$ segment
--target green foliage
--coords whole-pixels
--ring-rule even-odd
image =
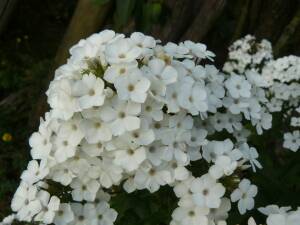
[[[163,11],[163,1],[161,0],[116,0],[116,8],[114,16],[114,29],[120,31],[125,31],[131,27],[135,25],[137,30],[145,32],[150,31],[152,25],[161,22],[162,15]]]
[[[149,193],[149,191],[136,191],[131,194],[129,194],[123,191],[114,195],[111,201],[111,206],[118,211],[118,217],[115,225],[130,225],[134,224],[147,225],[155,225],[153,224],[166,225],[170,223],[172,211],[176,208],[177,200],[173,192],[172,188],[168,187],[163,187],[158,191],[154,193]]]

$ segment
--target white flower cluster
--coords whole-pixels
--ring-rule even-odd
[[[292,211],[290,207],[280,207],[276,205],[270,205],[268,206],[259,208],[258,210],[263,214],[267,216],[266,224],[269,225],[298,225],[300,220],[300,208],[299,206],[297,210]],[[253,218],[249,218],[248,225],[256,225],[256,223]]]
[[[212,60],[214,54],[206,49],[205,45],[188,41],[177,44],[169,43],[162,45],[152,37],[136,32],[128,37],[110,30],[105,30],[81,41],[70,49],[71,57],[66,64],[58,68],[47,92],[48,100],[51,109],[40,123],[39,131],[33,134],[30,139],[31,153],[33,159],[21,176],[21,183],[14,196],[11,207],[15,214],[5,219],[2,224],[9,224],[12,219],[37,222],[42,224],[69,225],[111,225],[117,220],[117,212],[109,206],[110,197],[108,193],[116,186],[123,185],[125,192],[147,189],[152,193],[159,190],[161,186],[170,185],[179,199],[178,204],[172,215],[171,225],[224,225],[232,202],[237,202],[240,214],[254,208],[254,199],[258,188],[245,178],[240,181],[240,171],[250,167],[254,170],[262,167],[258,160],[258,151],[246,143],[250,132],[244,125],[249,120],[259,134],[271,127],[272,117],[265,106],[268,102],[265,91],[267,83],[257,71],[249,71],[239,74],[234,73],[224,74],[211,65],[203,63],[204,59]],[[191,162],[200,160],[210,168],[199,177],[195,177],[190,170]],[[264,54],[260,49],[269,49],[267,41],[256,48],[257,65],[265,58],[271,59],[271,55]],[[213,134],[222,133],[228,138],[215,140]],[[228,179],[235,189],[232,193],[223,180]]]
[[[262,72],[262,76],[272,85],[274,81],[278,81],[282,83],[294,81],[299,81],[300,79],[300,57],[299,57],[292,55],[288,56],[276,59],[269,62],[263,67]]]
[[[283,147],[295,152],[300,148],[300,136],[299,132],[300,122],[300,114],[299,110],[300,102],[300,57],[294,56],[287,56],[270,62],[266,64],[262,71],[262,75],[271,85],[269,90],[269,94],[271,97],[270,103],[268,103],[268,107],[271,112],[276,112],[285,111],[284,118],[288,124],[290,120],[290,126],[298,129],[291,132],[287,132],[283,135],[284,139]]]
[[[279,112],[284,112],[284,121],[281,123],[290,123],[291,127],[298,129],[291,132],[286,132],[283,136],[284,140],[283,147],[291,150],[295,152],[300,148],[300,136],[299,132],[300,122],[300,65],[300,57],[294,56],[293,55],[280,58],[273,60],[272,55],[272,47],[268,41],[262,40],[259,44],[253,36],[247,35],[247,36],[233,43],[233,44],[229,49],[229,57],[223,68],[224,71],[232,73],[234,71],[238,71],[244,74],[253,73],[253,71],[257,71],[262,78],[262,80],[266,83],[264,87],[267,87],[266,95],[268,99],[265,103],[267,110],[272,113]],[[254,49],[259,49],[258,51]]]
[[[232,72],[243,73],[247,70],[251,70],[260,71],[263,65],[269,61],[273,59],[272,47],[271,43],[267,40],[263,39],[261,42],[257,42],[256,38],[252,35],[248,35],[236,41],[229,47],[229,60],[224,64],[223,71],[230,73]]]

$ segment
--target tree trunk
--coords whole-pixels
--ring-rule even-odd
[[[32,126],[36,126],[39,119],[46,112],[48,107],[45,94],[44,94],[49,84],[53,77],[55,69],[61,65],[65,63],[69,55],[69,51],[70,47],[77,43],[81,39],[87,37],[93,33],[98,31],[104,24],[107,16],[111,8],[111,3],[99,5],[90,0],[79,0],[74,13],[61,43],[57,51],[52,68],[50,70],[49,74],[45,80],[42,86],[41,92],[41,96],[38,101],[36,105],[37,106],[35,112],[33,112],[34,118],[33,123],[29,124]]]
[[[18,0],[1,0],[0,3],[0,36],[1,36],[5,29],[8,21]]]

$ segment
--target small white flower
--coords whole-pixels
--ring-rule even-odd
[[[81,179],[75,178],[70,185],[73,190],[72,193],[72,198],[76,201],[83,201],[81,200],[93,201],[95,198],[100,186],[99,182],[86,176]]]
[[[39,128],[39,132],[36,132],[32,134],[29,140],[29,144],[32,148],[31,151],[31,155],[33,159],[45,159],[49,156],[52,146],[50,139],[52,133],[50,129],[48,128],[43,120],[41,120],[41,123]]]
[[[111,129],[112,134],[116,136],[122,134],[126,131],[132,131],[138,129],[140,126],[140,120],[137,116],[140,114],[141,110],[141,106],[140,104],[129,101],[124,101],[120,100],[117,98],[113,98],[110,106],[103,107],[103,108],[100,112],[100,116],[104,121],[109,122],[109,125]]]
[[[105,51],[106,60],[111,64],[124,63],[128,63],[132,62],[137,59],[140,55],[142,51],[141,48],[137,47],[134,42],[131,39],[125,38],[126,39],[120,38],[106,46]]]
[[[236,75],[237,74],[232,74],[229,79],[225,81],[225,85],[230,94],[233,98],[237,98],[242,97],[249,98],[251,95],[251,91],[250,93],[251,88],[251,84],[242,76]]]
[[[21,176],[21,179],[29,184],[32,184],[37,182],[41,180],[47,176],[49,172],[49,168],[47,166],[46,161],[41,160],[40,165],[36,160],[32,160],[28,163],[27,170],[24,171]]]
[[[73,210],[72,212],[70,204],[66,203],[62,203],[62,205],[61,203],[57,212],[56,210],[56,214],[53,223],[56,225],[65,225],[73,221],[74,217]]]
[[[161,121],[163,118],[163,113],[162,109],[164,105],[163,103],[159,102],[158,102],[153,98],[149,96],[145,102],[142,106],[142,113],[141,113],[143,117],[155,120],[156,121]]]
[[[191,112],[192,115],[196,115],[200,112],[206,112],[208,109],[207,98],[207,94],[204,85],[199,82],[195,82],[188,77],[182,84],[180,87],[180,93],[178,97],[178,101],[180,106],[186,109]]]
[[[300,117],[292,117],[291,120],[291,126],[296,127],[300,127]]]
[[[257,159],[259,156],[257,150],[253,147],[248,147],[250,146],[246,143],[243,144],[239,147],[241,148],[239,148],[243,155],[243,158],[247,161],[249,161],[254,172],[256,172],[256,167],[260,169],[263,167]]]
[[[247,210],[250,210],[254,208],[254,198],[257,194],[257,186],[251,184],[249,180],[248,179],[244,179],[239,183],[239,187],[232,192],[231,197],[231,201],[233,202],[237,202],[238,200],[238,209],[241,214],[245,214]]]
[[[134,181],[139,189],[144,189],[144,188],[148,189],[151,193],[155,192],[162,186],[166,184],[171,182],[171,175],[169,171],[153,167],[149,164],[145,164],[138,170],[137,171],[134,178]]]
[[[170,42],[168,42],[164,47],[164,49],[168,55],[172,56],[176,58],[183,58],[187,57],[189,58],[192,56],[188,55],[189,51],[189,50],[186,46],[182,45],[184,44],[178,45],[177,44]]]
[[[103,142],[111,140],[112,136],[111,130],[110,130],[109,126],[105,122],[98,119],[86,119],[81,122],[80,127],[82,130],[88,143],[92,144],[96,144],[100,142]]]
[[[176,208],[172,214],[172,218],[177,224],[182,225],[208,225],[208,220],[207,215],[209,211],[209,209],[205,207],[192,206],[190,207],[180,207]]]
[[[289,132],[284,134],[284,140],[283,147],[291,150],[294,152],[295,152],[299,149],[300,145],[300,134],[299,130],[296,130],[291,133]]]
[[[54,196],[53,195],[50,199],[50,195],[48,192],[41,190],[38,194],[37,196],[41,203],[42,207],[42,208],[41,212],[36,215],[34,219],[36,221],[42,222],[45,224],[49,224],[53,222],[55,215],[55,214],[59,209],[60,201],[58,197]]]
[[[79,203],[72,203],[71,206],[71,208],[74,214],[74,220],[69,224],[76,225],[93,225],[95,224],[94,219],[95,219],[96,211],[95,207],[93,204],[87,203],[83,205]]]
[[[150,36],[145,35],[140,32],[135,32],[131,34],[130,38],[138,47],[142,49],[142,54],[146,56],[147,56],[153,53],[153,51],[150,51],[156,46],[156,42],[154,38]]]
[[[154,58],[148,62],[148,68],[145,68],[147,74],[148,73],[149,73],[148,76],[153,76],[157,79],[164,83],[166,85],[173,83],[177,81],[177,72],[175,68],[169,65],[165,65],[167,64],[162,60],[157,58]]]
[[[55,80],[51,82],[48,90],[46,93],[48,97],[48,102],[52,109],[52,116],[53,116],[60,119],[67,120],[71,118],[75,112],[79,110],[76,100],[76,99],[72,94],[72,85],[73,85],[72,81],[66,79],[63,79],[59,80]]]
[[[110,83],[115,83],[119,78],[127,76],[138,67],[137,62],[130,62],[132,63],[128,63],[114,64],[112,65],[106,69],[104,75],[104,79]]]
[[[222,198],[225,193],[225,189],[224,187],[221,183],[217,183],[215,179],[210,176],[210,175],[206,174],[194,180],[191,185],[191,190],[193,193],[192,195],[194,203],[200,207],[217,208],[220,206],[221,202],[221,196]]]
[[[237,163],[236,161],[232,161],[230,157],[226,156],[218,156],[215,162],[215,164],[210,167],[209,172],[209,173],[213,178],[218,179],[222,177],[224,175],[228,176],[232,174],[236,168],[237,167]]]
[[[58,163],[59,162],[63,162],[70,158],[74,156],[77,149],[78,142],[73,142],[72,136],[70,134],[66,133],[61,133],[60,131],[59,135],[55,136],[54,139],[54,147],[55,151],[54,152],[54,156]]]
[[[117,217],[117,213],[114,209],[110,208],[109,204],[107,202],[103,201],[102,201],[96,205],[96,213],[95,217],[96,223],[98,225],[113,225]]]
[[[70,184],[75,176],[75,175],[71,170],[69,167],[69,165],[65,163],[61,163],[63,164],[56,166],[53,170],[51,174],[51,176],[53,180],[62,184],[66,186]]]
[[[104,92],[104,83],[102,79],[98,78],[94,75],[93,74],[89,74],[89,75],[85,74],[84,76],[83,74],[82,80],[80,80],[74,83],[73,88],[73,95],[77,97],[79,106],[82,109],[86,109],[95,106],[99,106],[103,105],[105,97]]]
[[[146,158],[146,152],[144,147],[132,148],[124,146],[124,149],[117,150],[113,152],[114,156],[114,160],[113,161],[115,164],[120,166],[129,172],[131,172],[137,169],[140,165]]]
[[[26,182],[21,182],[21,183],[17,190],[16,191],[12,200],[11,207],[14,212],[17,212],[16,217],[21,221],[31,221],[32,217],[39,213],[42,208],[40,201],[37,198],[37,187],[28,185]]]
[[[144,77],[142,73],[139,69],[135,69],[127,76],[122,77],[117,80],[116,79],[115,86],[117,90],[118,96],[118,97],[123,100],[131,100],[134,102],[142,103],[145,102],[147,96],[147,92],[150,86],[150,81],[146,78]]]
[[[11,225],[16,218],[15,219],[16,215],[15,214],[11,214],[11,215],[5,217],[2,221],[3,222],[0,222],[1,225]]]
[[[213,57],[215,57],[215,54],[207,49],[206,45],[205,45],[201,43],[195,43],[191,41],[184,41],[184,45],[189,49],[193,56],[198,57],[198,58],[203,59],[207,58],[213,61]]]

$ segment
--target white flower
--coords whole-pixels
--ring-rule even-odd
[[[11,225],[16,218],[15,219],[16,215],[15,214],[11,214],[11,215],[5,217],[2,221],[1,223],[0,221],[0,225]]]
[[[183,83],[180,88],[180,93],[178,97],[178,101],[180,106],[186,109],[191,112],[192,115],[196,115],[200,112],[206,112],[208,109],[207,98],[207,94],[204,85],[199,82],[195,82],[192,80],[187,78]]]
[[[81,145],[81,149],[87,154],[92,157],[100,156],[101,154],[104,150],[104,144],[103,144],[100,142],[93,144],[89,144],[88,142],[84,141]]]
[[[300,216],[300,214],[299,209],[298,211],[292,212],[287,215],[288,214],[273,214],[269,215],[266,222],[267,222],[267,225],[295,225],[299,224]]]
[[[147,148],[146,149],[146,157],[154,166],[158,166],[164,161],[168,159],[168,150],[167,146],[163,144],[159,141],[157,141],[153,143]]]
[[[168,169],[170,172],[172,179],[173,180],[178,181],[187,179],[190,175],[190,171],[184,166],[187,166],[188,164],[188,162],[185,162],[174,160],[170,161],[169,161],[167,165],[168,165]]]
[[[225,189],[223,185],[221,183],[217,183],[215,179],[210,176],[210,175],[206,174],[194,180],[191,185],[191,190],[193,193],[192,195],[194,203],[200,207],[217,208],[220,206],[221,202],[221,198],[224,194],[225,193]]]
[[[190,138],[187,142],[188,145],[192,147],[196,147],[200,146],[205,145],[207,144],[207,140],[205,139],[207,135],[207,131],[203,129],[201,129],[193,128],[191,131],[191,136]]]
[[[248,221],[248,225],[256,225],[256,223],[254,219],[252,218],[254,217],[250,217]]]
[[[257,209],[261,212],[261,213],[265,215],[276,214],[285,214],[292,209],[290,208],[292,207],[286,206],[288,207],[280,207],[276,205],[269,205],[265,207],[261,207]]]
[[[89,108],[93,106],[99,106],[103,105],[105,97],[104,92],[104,83],[102,79],[98,78],[94,75],[93,74],[89,74],[89,75],[85,74],[84,76],[83,74],[82,80],[80,80],[74,83],[73,88],[73,95],[77,97],[79,106],[81,109],[85,109]]]
[[[146,158],[146,152],[144,147],[135,148],[127,147],[125,145],[124,149],[117,150],[113,152],[114,156],[114,160],[113,161],[115,164],[120,166],[129,172],[131,172],[137,169],[140,165]]]
[[[131,73],[126,76],[122,77],[115,81],[115,86],[117,90],[118,96],[120,99],[125,100],[131,100],[134,102],[142,103],[145,102],[147,96],[147,92],[150,86],[150,81],[146,78],[144,77],[142,73],[139,69],[134,69],[136,70],[131,71]]]
[[[229,215],[228,216],[230,209],[231,211],[231,204],[230,199],[226,198],[222,198],[221,200],[221,204],[219,208],[214,209],[210,209],[209,218],[213,219],[216,223],[217,222],[223,221],[227,219]]]
[[[151,193],[155,192],[162,186],[166,184],[171,182],[171,174],[166,170],[161,169],[157,169],[148,164],[145,164],[138,170],[137,171],[134,178],[134,181],[139,189],[142,189],[147,188]]]
[[[239,98],[241,99],[234,99],[229,97],[225,97],[223,101],[224,106],[227,107],[232,114],[239,114],[245,109],[248,107],[249,107],[249,101],[248,103],[247,99]]]
[[[114,64],[112,65],[106,69],[104,75],[104,79],[110,83],[115,83],[119,78],[127,76],[138,67],[137,62],[130,62],[132,63],[128,63]]]
[[[73,142],[72,136],[69,134],[60,132],[59,135],[55,136],[53,142],[55,151],[54,154],[55,159],[59,162],[63,162],[70,158],[74,156],[77,149],[78,142]]]
[[[195,43],[191,41],[184,41],[184,45],[189,49],[192,54],[193,55],[201,59],[209,58],[212,62],[213,61],[213,57],[215,57],[215,54],[207,49],[206,45],[205,45],[201,43]]]
[[[96,205],[96,211],[95,220],[97,225],[113,225],[117,217],[117,213],[114,209],[110,208],[109,204],[107,202],[103,201],[102,201]]]
[[[24,171],[21,176],[21,179],[29,184],[31,184],[36,183],[36,182],[41,180],[48,175],[49,171],[49,169],[47,166],[46,161],[41,160],[40,165],[36,160],[32,160],[28,163],[27,170]]]
[[[248,147],[250,146],[246,143],[243,144],[239,147],[241,148],[239,148],[243,155],[243,158],[247,161],[249,161],[254,172],[256,172],[256,167],[260,169],[263,167],[257,159],[259,156],[257,150],[253,147]]]
[[[299,149],[300,145],[300,134],[299,130],[296,130],[291,133],[289,132],[284,134],[284,140],[283,147],[291,150],[294,152],[295,152]]]
[[[215,162],[218,156],[224,155],[230,157],[232,161],[236,161],[240,159],[242,157],[242,153],[238,149],[234,148],[234,146],[231,140],[229,139],[227,139],[223,141],[209,141],[207,145],[203,146],[203,158],[209,162]]]
[[[191,206],[193,207],[180,207],[176,208],[172,214],[172,219],[179,225],[208,225],[208,220],[207,215],[209,211],[209,209],[205,207]]]
[[[141,48],[137,47],[134,42],[131,39],[125,38],[126,39],[120,38],[106,46],[105,51],[106,60],[111,64],[124,63],[129,63],[137,59],[140,55],[142,51]]]
[[[298,127],[300,127],[300,117],[296,118],[298,117],[292,117],[291,120],[291,126]]]
[[[83,205],[79,203],[72,203],[71,206],[71,208],[74,214],[74,220],[70,223],[68,224],[75,225],[93,225],[95,224],[94,219],[95,219],[96,211],[95,207],[93,204],[87,203]]]
[[[32,147],[31,151],[31,155],[33,159],[45,159],[49,156],[52,146],[50,139],[52,133],[50,129],[48,128],[43,120],[41,120],[41,123],[39,128],[39,132],[36,132],[32,134],[29,140],[29,145]]]
[[[82,130],[88,143],[92,144],[96,144],[99,142],[103,142],[111,140],[112,136],[111,130],[110,130],[109,126],[105,122],[98,119],[85,119],[81,122],[80,127]]]
[[[180,86],[182,86],[178,83],[174,83],[174,84],[169,85],[167,89],[166,90],[166,97],[168,112],[172,113],[176,113],[179,112],[180,108],[179,105],[178,98],[180,91]]]
[[[254,198],[257,194],[257,186],[251,184],[249,180],[248,179],[244,179],[239,183],[239,187],[232,192],[231,197],[231,201],[233,202],[237,202],[238,200],[238,209],[241,214],[245,214],[246,211],[254,208]]]
[[[16,217],[21,221],[30,221],[34,215],[35,215],[41,211],[42,207],[40,202],[37,198],[37,187],[28,185],[26,182],[21,182],[21,183],[17,190],[16,191],[12,200],[11,207],[14,212],[17,212]]]
[[[107,106],[103,108],[100,112],[100,115],[103,120],[110,123],[110,127],[113,135],[117,136],[122,134],[126,131],[132,131],[138,129],[140,126],[140,119],[137,117],[141,111],[141,106],[140,104],[129,101],[124,101],[120,100],[117,98],[113,98],[112,103],[111,101],[111,106]]]
[[[125,133],[119,138],[125,142],[128,142],[128,145],[131,146],[137,146],[148,145],[152,143],[155,139],[155,136],[153,130],[149,129],[146,127],[141,127],[140,129]]]
[[[154,38],[150,36],[145,35],[140,32],[135,32],[131,34],[130,38],[136,45],[142,49],[142,54],[146,56],[147,56],[153,53],[154,52],[150,50],[152,49],[156,46],[156,42]]]
[[[73,210],[72,212],[70,204],[66,203],[62,203],[62,205],[61,203],[57,212],[56,210],[56,214],[53,223],[56,225],[65,225],[73,221],[74,217]]]
[[[99,182],[86,176],[85,176],[81,179],[77,179],[79,178],[74,179],[70,185],[73,190],[72,193],[72,198],[76,201],[81,201],[83,200],[92,201],[95,199],[98,189],[99,191],[100,186]]]
[[[50,194],[46,191],[44,191],[40,190],[37,196],[41,203],[42,207],[42,208],[41,212],[36,215],[34,219],[36,221],[42,222],[45,224],[49,224],[53,222],[55,215],[55,214],[59,209],[60,201],[58,197],[54,196],[53,195],[50,199]]]
[[[162,109],[164,105],[163,103],[159,102],[158,102],[153,98],[149,96],[145,102],[142,106],[142,113],[141,113],[143,117],[155,120],[156,121],[161,121],[163,118],[163,113]]]
[[[66,136],[67,133],[68,139],[69,141],[76,145],[80,143],[84,136],[84,135],[81,129],[80,128],[80,124],[82,120],[82,118],[80,114],[75,114],[71,119],[62,123],[61,123],[59,128],[56,132],[58,136]]]
[[[215,162],[215,164],[210,167],[209,172],[209,173],[213,178],[218,179],[222,177],[224,175],[228,176],[232,174],[236,168],[237,167],[237,163],[236,161],[232,161],[230,157],[226,156],[218,156]]]
[[[242,97],[249,98],[251,95],[251,91],[250,93],[251,88],[251,84],[242,76],[236,75],[237,74],[232,74],[229,79],[225,81],[225,85],[230,94],[233,98],[237,98]]]
[[[195,178],[196,177],[190,176],[188,178],[184,180],[177,183],[174,187],[174,191],[175,195],[179,198],[181,198],[187,195],[191,195],[193,193],[190,190],[191,183],[192,183]]]
[[[166,85],[176,82],[178,74],[175,68],[169,65],[166,65],[165,61],[162,60],[157,58],[154,58],[148,62],[148,67],[144,69],[147,70],[144,72],[148,73],[148,76],[153,76],[157,79],[164,83]]]
[[[183,44],[179,45],[176,44],[171,42],[168,42],[164,47],[164,49],[168,55],[172,56],[176,58],[182,58],[186,57],[190,58],[191,56],[188,55],[189,51],[189,49],[185,46]]]
[[[69,165],[65,163],[61,163],[63,164],[56,166],[53,170],[51,174],[51,176],[53,180],[62,184],[66,186],[70,184],[72,180],[75,176],[75,175],[71,170],[69,167]]]
[[[52,115],[57,118],[61,119],[66,120],[70,119],[74,113],[74,112],[78,111],[78,106],[76,100],[76,99],[72,94],[72,81],[66,79],[63,79],[59,80],[55,80],[51,82],[48,90],[46,93],[48,97],[48,102],[52,109]]]

